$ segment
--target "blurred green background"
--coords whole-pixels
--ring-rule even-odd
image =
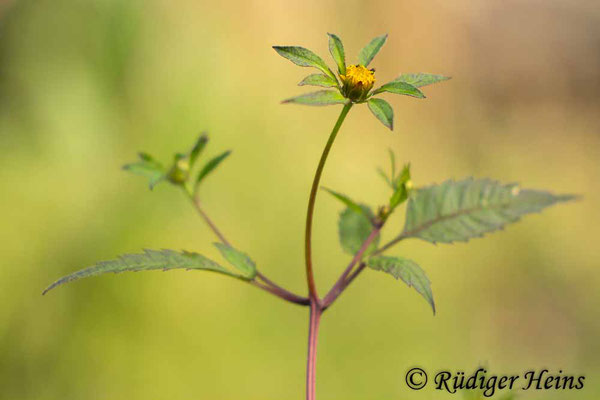
[[[424,242],[408,241],[391,252],[415,259],[429,274],[439,313],[434,317],[420,295],[381,273],[365,273],[324,317],[319,344],[318,391],[320,399],[432,399],[459,398],[427,389],[412,393],[403,381],[409,367],[472,370],[482,361],[495,373],[518,373],[540,367],[586,375],[585,389],[577,392],[520,392],[523,399],[591,399],[600,396],[599,257],[597,239],[600,235],[600,9],[595,1],[231,1],[0,1],[0,254],[0,399],[302,399],[308,310],[284,303],[245,284],[209,273],[173,271],[102,276],[68,285],[41,297],[42,288],[57,278],[98,261],[143,248],[185,248],[218,258],[212,236],[180,193],[164,184],[149,192],[144,181],[119,169],[141,149],[167,161],[173,152],[187,150],[202,129],[211,132],[209,156],[231,147],[233,155],[203,187],[204,206],[237,247],[251,254],[265,274],[297,292],[305,293],[302,240],[308,190],[321,149],[341,107],[312,108],[279,105],[281,99],[304,92],[294,85],[309,73],[281,58],[271,48],[273,44],[306,46],[329,60],[326,32],[336,32],[344,41],[349,61],[374,36],[387,32],[390,38],[374,63],[380,83],[403,72],[432,72],[453,76],[451,81],[425,88],[426,100],[387,95],[396,111],[396,130],[391,134],[363,107],[355,107],[346,121],[326,168],[323,184],[376,206],[389,195],[374,168],[387,165],[387,148],[394,148],[402,162],[411,161],[416,185],[473,175],[584,196],[583,201],[554,207],[491,236],[465,244],[432,246]],[[326,291],[349,260],[337,245],[336,222],[340,204],[321,193],[316,212],[314,253],[319,287]],[[403,223],[399,217],[388,227],[387,238],[399,232]]]

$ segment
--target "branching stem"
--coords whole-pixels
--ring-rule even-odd
[[[375,239],[379,234],[382,226],[375,226],[373,229],[367,239],[364,241],[359,250],[355,255],[345,270],[341,275],[338,280],[327,294],[323,300],[323,307],[326,309],[331,305],[349,284],[348,278],[353,269],[361,260],[364,254]]]
[[[280,298],[295,304],[304,305],[309,305],[309,299],[295,294],[285,289],[268,278],[258,270],[256,277],[264,283],[259,282],[255,280],[248,282],[252,285],[268,292]],[[223,244],[230,246],[230,242],[225,237],[208,215],[202,208],[199,198],[190,189],[186,187],[185,192],[188,198],[190,199],[198,213],[213,232]]]

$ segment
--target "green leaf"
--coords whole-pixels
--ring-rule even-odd
[[[332,56],[338,67],[338,70],[341,75],[346,74],[345,54],[343,45],[341,40],[338,36],[334,34],[328,33],[329,37],[329,50]]]
[[[369,236],[374,228],[372,222],[374,215],[370,208],[364,205],[360,205],[362,212],[358,213],[350,208],[346,208],[340,215],[338,226],[340,243],[344,251],[353,255],[359,251],[363,243]],[[379,241],[379,234],[364,253],[367,254],[375,250]]]
[[[372,95],[375,95],[384,92],[388,92],[396,94],[412,96],[418,98],[425,98],[425,96],[420,90],[413,86],[405,82],[397,81],[392,81],[385,84],[373,92]]]
[[[198,157],[201,153],[205,147],[208,141],[208,136],[206,133],[202,133],[197,140],[194,146],[190,152],[189,155],[189,169],[193,168]]]
[[[432,308],[435,315],[435,305],[430,285],[430,281],[420,266],[413,261],[405,258],[385,256],[378,256],[369,259],[366,264],[374,270],[386,272],[391,275],[396,279],[400,279],[406,283],[409,287],[412,287],[425,298]]]
[[[376,168],[378,173],[390,187],[390,188],[395,189],[393,182],[389,176],[380,168]]]
[[[342,104],[348,101],[336,90],[320,90],[322,91],[313,92],[305,94],[285,100],[281,103],[289,103],[305,105],[318,106],[324,106],[329,105]]]
[[[301,81],[298,85],[300,86],[309,85],[313,86],[330,87],[338,87],[338,81],[326,75],[317,73],[318,74],[313,74],[308,76]]]
[[[198,270],[204,270],[216,272],[235,277],[240,279],[240,276],[229,271],[213,261],[199,254],[185,251],[181,252],[166,250],[144,250],[144,254],[125,254],[114,260],[99,262],[93,266],[76,272],[59,279],[44,290],[43,294],[60,285],[79,279],[107,273],[116,273],[128,271],[157,270],[163,270],[163,271],[175,269]]]
[[[391,180],[394,181],[395,181],[396,168],[396,160],[394,152],[393,153],[392,149],[388,149],[389,157],[390,157],[391,171]]]
[[[152,190],[154,186],[164,178],[166,171],[162,164],[157,161],[153,159],[153,157],[146,153],[139,153],[140,161],[134,163],[128,164],[123,166],[123,169],[139,175],[146,176],[149,180],[149,186]]]
[[[410,74],[403,74],[396,78],[395,81],[405,82],[415,87],[420,87],[451,79],[450,77],[446,77],[441,75],[437,75],[425,73],[412,73]]]
[[[225,151],[225,152],[215,157],[208,161],[205,165],[200,171],[196,179],[196,187],[204,180],[206,176],[212,172],[215,168],[231,154],[231,151]]]
[[[335,76],[324,61],[317,55],[305,48],[298,46],[273,46],[274,50],[283,57],[291,61],[297,65],[305,67],[314,67],[320,70],[335,80]]]
[[[355,212],[359,213],[363,213],[363,209],[356,203],[347,196],[345,195],[327,188],[322,188],[328,192],[343,203],[349,208]]]
[[[431,242],[451,243],[455,241],[465,241],[502,228],[507,224],[518,221],[525,214],[539,212],[543,209],[554,204],[575,199],[570,195],[555,195],[548,192],[533,190],[520,190],[516,184],[503,185],[494,180],[469,178],[461,181],[449,180],[441,184],[427,187],[414,191],[410,197],[407,209],[405,226],[401,237],[414,237]]]
[[[359,64],[363,65],[363,66],[367,67],[372,60],[379,51],[384,44],[387,38],[387,34],[380,36],[375,38],[360,51],[359,56]]]
[[[409,192],[409,188],[407,188],[407,184],[410,180],[411,177],[410,172],[410,164],[406,164],[400,174],[398,178],[393,185],[395,189],[393,194],[390,200],[390,209],[392,210],[402,203],[407,200]]]
[[[251,280],[255,277],[257,272],[255,263],[244,253],[228,245],[220,243],[213,244],[216,246],[226,260],[233,266],[239,270],[244,278]]]
[[[368,107],[375,117],[387,127],[391,130],[393,130],[393,110],[389,103],[382,99],[374,98],[368,99]]]

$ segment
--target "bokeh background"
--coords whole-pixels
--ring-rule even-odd
[[[470,370],[485,362],[494,373],[516,373],[545,367],[587,377],[584,391],[519,392],[522,399],[591,399],[600,396],[600,281],[598,243],[600,235],[600,8],[595,0],[411,1],[116,1],[41,0],[0,2],[0,255],[0,399],[302,399],[308,310],[283,303],[249,286],[213,274],[181,271],[110,275],[73,283],[41,297],[41,290],[56,278],[104,259],[145,248],[184,248],[218,258],[212,236],[179,192],[165,184],[150,193],[143,179],[119,170],[142,149],[168,162],[173,152],[187,150],[202,129],[211,132],[209,155],[231,148],[234,154],[202,187],[205,207],[238,248],[248,251],[267,275],[299,293],[305,293],[302,243],[307,193],[320,152],[340,107],[315,108],[279,105],[281,99],[304,92],[295,86],[308,72],[275,55],[271,45],[303,45],[329,60],[326,32],[336,32],[344,41],[349,61],[374,36],[387,32],[390,38],[374,62],[380,82],[404,72],[433,72],[452,76],[453,80],[425,88],[428,100],[388,95],[396,113],[396,130],[391,134],[363,107],[356,107],[349,116],[327,166],[322,183],[372,205],[381,204],[389,193],[374,168],[387,165],[387,148],[395,149],[401,161],[411,161],[416,185],[473,175],[584,196],[582,201],[554,207],[495,234],[465,244],[433,246],[421,241],[405,242],[391,253],[414,258],[429,274],[439,310],[435,318],[419,294],[383,274],[367,271],[326,315],[321,329],[317,387],[320,399],[430,399],[461,398],[427,389],[412,393],[403,382],[407,368]],[[319,289],[326,290],[348,261],[337,245],[336,220],[341,205],[323,194],[317,205],[314,249]],[[401,231],[400,217],[388,228],[387,238]]]

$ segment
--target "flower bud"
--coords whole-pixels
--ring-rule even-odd
[[[375,82],[374,71],[373,69],[368,69],[361,65],[348,65],[345,75],[340,75],[343,85],[342,90],[345,97],[348,98],[354,102],[361,102],[365,101],[370,90],[372,89]]]
[[[179,154],[175,156],[174,163],[169,171],[167,175],[167,179],[172,183],[178,185],[185,183],[188,179],[190,166],[188,157]]]

